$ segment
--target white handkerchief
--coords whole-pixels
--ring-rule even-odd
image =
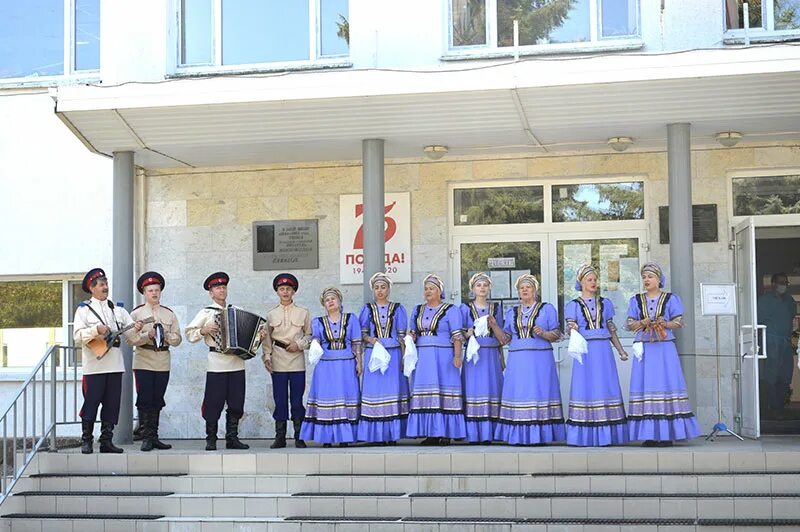
[[[473,327],[475,336],[482,337],[486,337],[489,335],[488,316],[484,316],[475,320]]]
[[[391,355],[379,341],[377,341],[372,348],[369,364],[369,370],[372,374],[379,370],[383,375],[387,371],[391,359]]]
[[[318,340],[314,339],[311,343],[309,347],[308,353],[309,357],[309,364],[314,365],[323,357],[324,351],[320,344]]]
[[[469,339],[466,351],[466,361],[472,361],[473,364],[477,364],[479,357],[479,353],[480,345],[477,341],[473,335]]]
[[[588,353],[588,344],[584,337],[576,330],[571,330],[568,347],[568,352],[570,356],[581,364],[583,364],[583,355]]]
[[[406,377],[410,378],[414,371],[418,360],[418,354],[417,349],[412,337],[409,335],[404,336],[405,352],[403,358],[403,372]]]
[[[632,348],[635,358],[640,361],[642,360],[644,350],[643,347],[643,343],[640,341],[638,341],[633,343]]]

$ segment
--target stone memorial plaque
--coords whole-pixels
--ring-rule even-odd
[[[701,204],[692,206],[693,230],[693,243],[714,242],[718,242],[718,236],[717,209],[717,204]],[[669,210],[667,206],[659,206],[659,222],[660,244],[669,244]]]
[[[318,219],[302,220],[260,221],[253,222],[253,271],[278,270],[317,269],[319,264]]]

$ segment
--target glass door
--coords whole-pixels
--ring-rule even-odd
[[[489,298],[493,301],[501,303],[506,310],[518,300],[513,284],[520,275],[528,273],[535,275],[540,281],[548,278],[546,270],[547,261],[541,255],[546,249],[546,239],[539,237],[524,238],[517,236],[496,234],[477,237],[455,238],[453,250],[456,259],[453,263],[452,279],[457,282],[458,289],[451,292],[451,299],[458,303],[468,302],[473,296],[469,289],[469,280],[473,274],[482,271],[486,272],[492,277],[492,291]]]
[[[646,231],[619,231],[612,236],[606,233],[588,236],[587,233],[551,235],[555,265],[555,286],[550,290],[549,299],[556,307],[563,326],[565,304],[580,295],[575,289],[575,272],[581,264],[591,262],[599,269],[600,294],[612,301],[615,311],[615,321],[622,344],[631,355],[633,334],[624,329],[629,298],[641,291],[640,269],[642,244],[646,241]],[[554,345],[564,407],[567,412],[573,359],[567,355],[568,342],[565,340]],[[624,400],[627,406],[631,367],[630,361],[624,362],[617,359],[617,368]]]
[[[753,219],[749,218],[734,228],[735,254],[735,281],[737,286],[738,356],[741,366],[740,391],[741,405],[741,435],[755,439],[760,438],[759,381],[759,369],[758,360],[767,358],[768,353],[759,351],[759,330],[765,330],[764,326],[759,326],[757,320],[755,230]],[[765,342],[761,345],[766,346]]]

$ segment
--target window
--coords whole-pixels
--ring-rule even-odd
[[[595,44],[612,39],[639,37],[639,23],[638,0],[450,0],[450,49],[455,50],[467,47],[476,48],[499,49],[513,46],[513,22],[519,21],[519,45],[527,47],[542,45],[587,43]]]
[[[644,218],[644,183],[640,181],[632,182],[572,184],[564,185],[552,185],[552,208],[553,222],[609,221],[614,220],[640,220]]]
[[[544,203],[543,198],[544,190],[543,186],[517,186],[511,187],[472,188],[454,190],[454,204],[455,208],[454,217],[456,226],[463,225],[511,224],[540,223],[544,222]]]
[[[749,0],[749,28],[758,31],[781,33],[797,33],[800,29],[800,0]],[[726,29],[731,30],[741,30],[745,28],[744,11],[744,4],[746,0],[725,0],[726,15]]]
[[[99,67],[100,43],[100,0],[27,0],[0,2],[0,79],[22,78],[23,79],[60,76],[83,72],[97,71]],[[65,32],[65,26],[71,29]]]
[[[733,211],[733,216],[800,214],[800,175],[784,175],[780,176],[741,177],[732,179]]]
[[[349,54],[349,37],[348,0],[293,0],[289,2],[276,0],[182,0],[179,62],[182,67],[197,67],[308,62],[345,56]]]

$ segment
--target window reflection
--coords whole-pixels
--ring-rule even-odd
[[[526,186],[524,187],[501,187],[458,189],[454,190],[454,213],[455,225],[510,224],[533,223],[542,223],[544,218],[543,186]]]
[[[644,182],[624,182],[622,183],[605,183],[554,185],[552,189],[553,222],[597,221],[620,220],[638,220],[644,218]]]

